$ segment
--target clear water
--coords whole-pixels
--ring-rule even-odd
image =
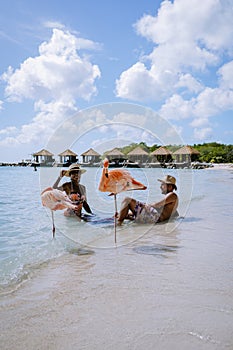
[[[63,253],[65,248],[59,241],[52,241],[48,231],[48,218],[44,210],[41,205],[40,196],[40,192],[38,172],[34,172],[32,168],[1,167],[0,170],[0,285],[1,289],[10,285],[16,285],[29,276],[31,272],[45,262]]]
[[[94,225],[63,217],[62,211],[54,213],[57,230],[56,240],[52,239],[51,213],[41,206],[40,195],[41,189],[53,183],[60,169],[41,169],[36,172],[31,168],[1,168],[0,170],[0,282],[3,293],[13,290],[24,281],[34,281],[29,288],[21,288],[17,297],[7,295],[7,299],[3,299],[2,313],[4,318],[3,336],[4,344],[20,349],[29,341],[31,348],[39,348],[45,334],[56,334],[56,344],[50,343],[50,348],[72,348],[78,343],[80,348],[111,349],[155,349],[194,349],[232,349],[233,343],[232,323],[233,319],[233,221],[232,217],[233,175],[232,170],[185,170],[135,169],[130,170],[136,178],[149,186],[147,191],[136,191],[129,194],[144,200],[159,200],[161,196],[157,180],[169,172],[177,178],[180,201],[179,210],[182,218],[176,221],[151,227],[129,223],[117,229],[117,250],[114,243],[114,229],[112,224]],[[115,211],[113,198],[98,192],[97,188],[101,169],[91,168],[83,175],[82,182],[87,186],[89,203],[100,218],[111,217]],[[26,325],[31,325],[34,334],[25,336],[26,340],[16,347],[14,336],[18,335],[18,340],[25,333]],[[15,330],[13,323],[15,315],[21,321]],[[53,322],[46,316],[50,309]],[[118,196],[118,206],[125,193]],[[48,299],[52,289],[53,297]],[[79,257],[80,252],[87,256]]]
[[[92,225],[69,218],[65,218],[62,211],[55,212],[55,222],[58,239],[53,240],[51,231],[52,225],[50,211],[42,207],[40,196],[41,190],[52,185],[59,173],[60,168],[42,168],[35,172],[32,167],[0,167],[0,288],[16,285],[26,279],[43,264],[65,253],[74,246],[86,246],[94,248],[110,248],[114,246],[113,233],[113,223]],[[82,182],[87,188],[88,200],[97,218],[110,218],[114,215],[115,209],[113,197],[109,197],[107,193],[102,193],[97,190],[101,172],[101,168],[88,168],[87,174],[83,175]],[[147,191],[138,191],[126,193],[144,201],[151,201],[161,197],[157,177],[163,177],[164,173],[158,169],[129,169],[134,177],[148,186]],[[128,233],[118,237],[118,245],[126,244],[139,238],[148,231],[148,227],[138,234],[134,233],[136,228],[129,225],[122,229]],[[185,180],[187,186],[191,182],[190,188],[183,193],[183,202],[185,209],[189,206],[193,179],[191,173],[186,173]],[[126,194],[118,194],[117,201],[118,211],[122,199]],[[179,176],[175,173],[179,187]]]
[[[40,265],[65,253],[74,246],[87,246],[93,248],[114,248],[113,233],[113,223],[92,225],[83,222],[79,222],[73,218],[65,218],[62,211],[55,212],[55,222],[57,233],[57,239],[53,240],[51,231],[52,225],[50,211],[42,207],[40,196],[41,190],[53,184],[60,170],[59,168],[42,168],[35,172],[33,168],[7,167],[0,167],[0,288],[23,281],[35,269],[39,269]],[[220,228],[221,241],[227,238],[232,229],[232,197],[233,193],[232,182],[233,175],[231,171],[212,171],[170,170],[150,169],[129,169],[134,177],[148,186],[147,191],[137,191],[119,194],[117,198],[117,205],[119,211],[120,203],[124,196],[129,195],[144,201],[151,201],[158,200],[162,197],[160,193],[158,178],[164,177],[167,172],[177,177],[178,194],[180,198],[179,213],[185,217],[182,224],[194,233],[196,233],[200,224],[206,226],[210,230]],[[97,218],[111,218],[115,212],[114,201],[113,197],[109,197],[107,193],[101,193],[97,190],[101,172],[101,168],[88,168],[81,181],[87,188],[88,200]],[[141,227],[138,232],[134,225],[129,224],[118,230],[118,246],[124,245],[137,240],[144,236],[151,227]],[[172,231],[179,223],[162,226],[162,231]]]

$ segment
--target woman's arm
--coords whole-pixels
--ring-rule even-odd
[[[81,194],[81,198],[83,201],[83,206],[86,212],[92,214],[92,211],[88,203],[87,202],[86,187],[84,185],[80,185],[79,183],[79,189]]]
[[[86,188],[84,185],[79,184],[79,188],[81,196],[81,199],[85,201],[87,201]]]
[[[59,183],[63,177],[65,173],[65,172],[63,169],[60,173],[60,174],[55,182],[53,186],[54,189],[57,189],[62,190],[63,188],[62,186],[58,186],[59,184]]]

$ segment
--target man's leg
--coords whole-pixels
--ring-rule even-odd
[[[122,202],[119,216],[118,220],[118,224],[121,225],[123,223],[124,219],[126,219],[128,215],[130,209],[133,212],[135,208],[136,204],[136,200],[130,197],[126,197]]]

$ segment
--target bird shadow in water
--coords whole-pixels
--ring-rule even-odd
[[[179,248],[178,246],[174,246],[155,244],[157,245],[140,246],[133,248],[133,251],[138,254],[152,255],[157,256],[164,257],[168,257],[167,253],[175,253]]]
[[[69,248],[68,250],[69,254],[78,255],[78,256],[85,255],[90,255],[94,254],[94,251],[88,249],[80,248]]]

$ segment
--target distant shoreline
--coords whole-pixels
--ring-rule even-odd
[[[233,163],[213,163],[213,167],[206,168],[206,169],[215,170],[233,170]]]
[[[204,169],[217,170],[233,170],[233,163],[212,163],[212,166],[205,167]],[[0,161],[0,167],[33,167],[33,165],[27,165],[27,166],[19,164],[20,163],[10,163],[6,162],[2,163]],[[147,168],[143,166],[142,166],[141,168]],[[83,163],[82,165],[85,167],[85,166]],[[205,164],[204,162],[203,164]],[[168,167],[167,169],[169,169]],[[38,165],[37,166],[38,168]],[[40,169],[40,166],[39,167]]]

